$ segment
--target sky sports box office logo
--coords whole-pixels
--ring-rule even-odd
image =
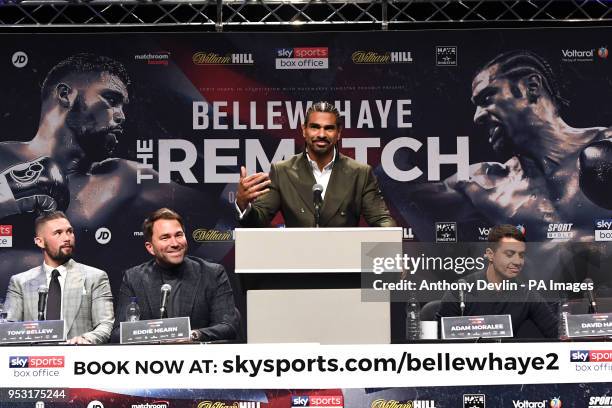
[[[343,396],[333,396],[325,395],[323,396],[291,396],[291,407],[294,408],[312,407],[325,408],[343,408]]]
[[[612,218],[607,219],[599,219],[595,220],[595,241],[612,241]]]
[[[298,47],[296,48],[281,48],[276,50],[276,60],[275,58],[276,69],[296,69],[300,70],[307,69],[328,69],[329,65],[329,51],[327,47]]]
[[[592,363],[607,362],[612,362],[612,350],[572,350],[570,353],[570,362],[579,363],[584,363],[588,362]]]

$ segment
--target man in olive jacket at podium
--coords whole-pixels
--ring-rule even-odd
[[[269,175],[265,173],[258,173],[248,176],[243,166],[235,200],[241,226],[248,227],[267,227],[278,211],[282,212],[287,227],[351,227],[358,226],[361,214],[370,226],[383,227],[397,226],[386,205],[371,168],[339,153],[337,145],[341,132],[340,116],[338,110],[329,102],[317,102],[307,110],[305,123],[302,127],[307,150],[287,160],[272,164]],[[317,212],[316,194],[321,194]]]

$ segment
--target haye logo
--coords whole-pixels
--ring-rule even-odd
[[[28,62],[28,57],[26,53],[22,51],[17,51],[12,55],[11,60],[13,64],[16,68],[22,68],[26,66]]]
[[[98,228],[95,234],[95,238],[98,243],[102,245],[108,244],[111,240],[112,235],[110,230],[108,228],[104,227],[99,227],[101,228]]]

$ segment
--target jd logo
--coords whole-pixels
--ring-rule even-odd
[[[11,60],[13,64],[16,68],[22,68],[26,66],[28,62],[28,57],[26,53],[22,51],[16,51],[12,56]]]
[[[95,238],[96,240],[99,244],[104,245],[110,242],[112,237],[111,232],[108,228],[104,227],[98,228],[95,234]]]

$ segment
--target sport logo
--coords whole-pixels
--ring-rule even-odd
[[[612,396],[591,396],[589,399],[588,408],[607,408],[611,406],[612,406]]]
[[[548,225],[547,238],[550,239],[569,239],[573,238],[574,234],[571,230],[574,223],[552,223]]]
[[[276,50],[275,69],[327,69],[329,66],[329,51],[327,47],[298,47],[296,48],[282,48]]]
[[[436,222],[435,226],[436,228],[435,233],[436,231],[436,242],[457,242],[457,226],[455,222]]]
[[[457,46],[436,46],[436,66],[458,66],[458,53]]]
[[[0,247],[12,247],[12,241],[13,229],[12,225],[0,225]]]
[[[64,356],[10,356],[9,359],[9,368],[63,368],[65,363]]]
[[[485,408],[485,401],[486,399],[485,394],[464,394],[463,397],[463,408]]]
[[[595,222],[595,241],[612,241],[612,219],[596,219]]]

